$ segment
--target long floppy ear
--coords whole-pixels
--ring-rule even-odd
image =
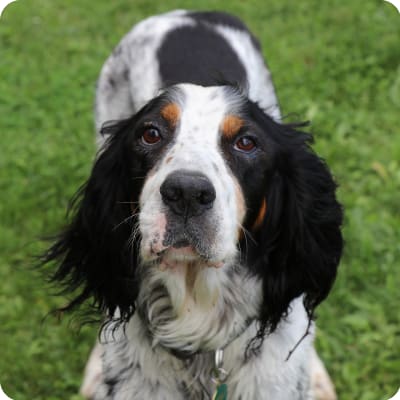
[[[259,247],[259,257],[256,269],[263,278],[263,292],[264,298],[260,324],[271,331],[275,329],[280,320],[288,311],[290,302],[299,295],[304,295],[304,304],[309,317],[313,317],[314,309],[328,294],[335,279],[343,245],[341,232],[342,216],[342,208],[335,196],[336,185],[326,164],[310,149],[311,136],[297,130],[292,127],[276,123],[259,110],[253,116],[272,141],[275,147],[273,166],[269,174],[265,195],[267,209],[263,223],[258,233]]]
[[[111,314],[119,307],[122,318],[127,317],[134,311],[133,306],[138,292],[135,276],[135,271],[137,258],[135,254],[137,250],[134,242],[132,242],[135,226],[135,217],[132,210],[132,202],[137,200],[132,197],[135,190],[130,168],[127,138],[133,122],[132,118],[118,123],[114,126],[104,150],[98,155],[89,178],[85,185],[77,192],[72,210],[75,215],[71,223],[57,238],[55,242],[42,258],[44,264],[53,261],[57,261],[58,267],[51,280],[62,282],[66,292],[73,292],[73,300],[62,310],[68,310],[74,308],[89,298],[93,299],[92,305]]]

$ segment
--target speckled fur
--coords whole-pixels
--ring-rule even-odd
[[[112,325],[102,333],[102,341],[104,350],[103,363],[104,378],[93,399],[98,400],[110,399],[125,400],[151,398],[159,400],[202,400],[210,399],[215,386],[211,381],[214,352],[204,352],[184,360],[176,358],[163,348],[150,342],[146,327],[137,315],[124,328],[120,327],[112,333]],[[293,305],[291,314],[278,330],[267,339],[260,354],[245,360],[244,356],[247,344],[256,331],[253,324],[239,337],[228,345],[225,350],[224,368],[230,372],[227,381],[230,399],[237,400],[271,399],[278,400],[311,400],[308,359],[312,344],[312,334],[308,337],[286,362],[288,354],[298,342],[300,333],[306,330],[306,317],[300,300],[295,300]]]

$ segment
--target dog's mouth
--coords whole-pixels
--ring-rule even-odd
[[[145,239],[142,243],[142,256],[143,260],[163,269],[176,269],[180,267],[210,267],[219,268],[223,266],[226,260],[225,253],[219,252],[220,248],[216,242],[216,229],[215,224],[206,219],[201,221],[191,220],[186,223],[161,214],[158,221],[154,225],[156,229],[150,230],[150,235],[144,235]]]
[[[221,268],[224,261],[214,260],[207,254],[203,253],[201,247],[200,249],[188,239],[180,239],[175,241],[165,242],[163,250],[157,253],[157,262],[162,270],[168,270],[166,269],[175,270],[182,266],[193,265],[206,267]]]
[[[182,266],[193,265],[207,267],[219,268],[223,266],[223,262],[210,259],[200,254],[193,246],[188,243],[180,243],[173,246],[167,248],[159,254],[159,258],[158,259],[159,265],[162,270],[168,270],[166,269],[175,270]]]

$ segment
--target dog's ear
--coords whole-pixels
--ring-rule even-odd
[[[130,147],[127,139],[132,128],[132,120],[127,120],[116,123],[107,133],[111,135],[95,161],[90,177],[86,183],[77,193],[71,211],[74,215],[72,221],[58,237],[52,246],[43,256],[43,264],[54,260],[59,265],[51,280],[63,283],[66,292],[73,292],[73,300],[63,309],[68,310],[77,306],[89,298],[93,299],[93,305],[101,310],[112,314],[118,306],[122,317],[129,316],[132,312],[138,289],[135,278],[136,261],[137,261],[134,233],[136,219],[133,211],[135,202],[139,199],[134,198],[135,191],[128,151]]]
[[[256,269],[263,278],[263,302],[261,322],[271,330],[275,329],[279,321],[287,313],[291,300],[304,294],[304,304],[309,317],[313,316],[315,307],[327,296],[335,279],[343,245],[341,232],[342,216],[342,208],[335,196],[336,184],[325,162],[316,155],[310,147],[311,136],[297,130],[293,127],[280,124],[258,111],[255,116],[258,123],[273,142],[274,154],[273,165],[267,179],[265,195],[266,213],[257,235],[259,244],[258,259]]]

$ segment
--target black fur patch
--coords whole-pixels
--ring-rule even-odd
[[[178,83],[189,83],[198,84],[204,86],[211,86],[222,80],[232,82],[244,87],[246,83],[246,71],[235,52],[224,38],[210,27],[205,24],[199,24],[195,26],[186,26],[175,29],[168,33],[160,47],[157,54],[160,67],[160,73],[165,86],[167,86]]]
[[[260,275],[263,281],[264,302],[259,320],[269,332],[274,330],[283,316],[287,314],[290,302],[299,295],[304,295],[304,304],[309,317],[313,317],[315,308],[328,294],[335,279],[343,245],[341,232],[342,216],[342,208],[335,196],[336,184],[325,162],[314,153],[310,146],[312,139],[310,135],[298,130],[299,127],[277,123],[260,109],[255,103],[248,101],[243,115],[251,131],[258,140],[260,148],[259,154],[241,162],[241,167],[233,168],[244,192],[249,209],[244,226],[250,230],[262,200],[266,200],[267,210],[263,223],[253,235],[254,241],[240,243],[246,249],[248,267]]]
[[[251,33],[247,27],[240,19],[235,16],[225,13],[221,12],[209,11],[201,11],[197,12],[192,12],[188,15],[198,22],[202,23],[206,23],[214,25],[221,25],[228,26],[237,30],[243,31],[248,33],[254,46],[259,50],[261,49],[260,43]]]

